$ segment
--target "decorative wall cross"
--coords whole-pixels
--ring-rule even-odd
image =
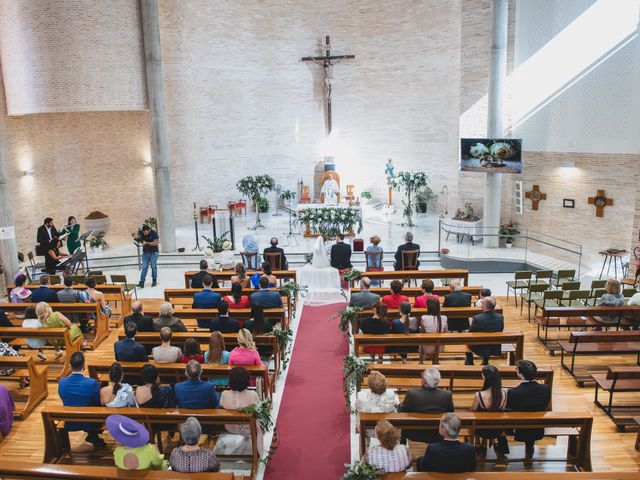
[[[604,190],[597,190],[597,193],[595,197],[588,197],[588,204],[596,206],[596,217],[604,217],[604,206],[613,206],[613,200],[606,197]]]
[[[312,57],[303,57],[300,61],[307,62],[313,61],[312,62],[323,65],[324,75],[323,84],[325,88],[327,133],[329,135],[332,130],[332,116],[331,109],[333,77],[332,74],[332,68],[335,62],[341,60],[355,59],[355,55],[331,55],[330,36],[327,35],[325,39],[325,43],[322,47],[324,51],[325,55]]]
[[[539,185],[533,185],[532,190],[528,192],[525,192],[525,197],[532,200],[532,210],[539,210],[539,202],[542,200],[546,200],[547,194],[540,191]]]

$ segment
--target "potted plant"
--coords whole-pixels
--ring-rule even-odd
[[[429,204],[437,198],[432,189],[427,185],[425,187],[417,191],[416,196],[416,213],[427,213]]]
[[[260,213],[259,203],[260,199],[275,188],[275,181],[270,175],[258,175],[256,176],[248,176],[243,178],[237,182],[236,186],[239,192],[248,198],[253,201],[256,212],[256,224],[250,229],[255,230],[265,228],[260,221]]]
[[[105,234],[104,232],[94,232],[92,237],[89,243],[94,253],[102,253],[103,248],[107,246],[107,243],[104,238]]]
[[[233,253],[228,251],[231,249],[231,242],[227,236],[230,232],[224,232],[223,234],[218,236],[215,240],[205,236],[200,236],[208,243],[204,253],[207,258],[212,260],[216,264],[221,266],[229,263],[225,258],[229,256],[233,257]]]
[[[400,225],[412,227],[416,225],[413,222],[414,203],[413,194],[427,186],[428,178],[424,172],[416,172],[402,171],[393,175],[390,179],[391,186],[396,190],[400,191],[404,191],[404,198],[402,201],[404,206],[403,210],[404,222]]]
[[[360,193],[360,198],[362,201],[362,203],[367,204],[369,203],[372,197],[371,193],[368,191],[364,191]]]
[[[257,203],[256,203],[258,211],[261,213],[265,213],[269,211],[269,202],[267,198],[261,195],[258,199]]]
[[[500,226],[500,230],[499,232],[501,240],[505,238],[505,245],[507,249],[512,247],[515,236],[521,233],[517,228],[518,224],[511,219],[506,223]]]

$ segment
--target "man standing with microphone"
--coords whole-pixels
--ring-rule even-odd
[[[142,256],[142,269],[138,288],[144,288],[145,281],[149,266],[151,266],[152,276],[152,287],[157,286],[157,262],[159,254],[159,237],[156,231],[150,228],[150,226],[145,224],[137,234],[132,234],[135,241],[142,244],[143,251]]]

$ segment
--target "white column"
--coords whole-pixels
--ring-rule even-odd
[[[492,0],[491,11],[491,51],[488,102],[488,123],[487,134],[488,138],[504,136],[503,114],[507,64],[508,1],[509,0]],[[496,173],[487,173],[485,181],[484,210],[484,234],[498,234],[500,221],[502,174]],[[499,241],[499,236],[486,236],[483,241],[485,247],[492,248],[498,247]]]
[[[170,169],[163,76],[162,72],[158,4],[157,0],[141,0],[141,7],[147,83],[151,138],[151,153],[153,165],[156,201],[158,217],[158,232],[160,239],[160,248],[162,252],[171,252],[176,250],[175,221],[170,173]]]
[[[4,273],[4,277],[7,284],[13,283],[13,276],[18,269],[17,250],[9,188],[6,170],[6,166],[2,146],[2,138],[0,135],[0,260]]]

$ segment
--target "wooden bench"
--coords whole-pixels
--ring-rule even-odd
[[[72,341],[69,335],[69,330],[65,328],[33,328],[11,327],[0,327],[0,338],[11,339],[16,339],[39,338],[63,340],[65,353],[63,368],[57,378],[61,378],[67,376],[71,371],[69,360],[72,354],[81,350],[82,342],[82,337],[79,337]]]
[[[124,375],[134,380],[140,378],[143,366],[150,363],[156,367],[161,382],[174,384],[186,380],[185,363],[128,362],[119,362],[123,369]],[[114,361],[110,360],[89,360],[87,367],[89,376],[104,384],[109,383],[109,370]],[[228,378],[229,372],[235,367],[231,365],[220,365],[202,364],[202,375],[203,379],[219,378]],[[264,387],[262,390],[267,397],[271,398],[271,391],[269,379],[268,370],[264,365],[252,365],[244,367],[248,370],[250,376],[257,379],[262,379]]]
[[[367,276],[372,280],[398,280],[402,281],[411,280],[436,279],[459,279],[463,280],[464,286],[468,286],[469,271],[465,269],[452,269],[450,270],[401,270],[371,271],[363,272],[363,276]],[[352,280],[352,286],[359,280]]]
[[[561,350],[561,366],[573,376],[579,386],[583,386],[585,381],[593,380],[590,375],[582,377],[577,376],[574,371],[576,356],[581,355],[610,355],[637,354],[637,363],[640,364],[640,331],[598,331],[594,332],[572,332],[568,340],[558,340]],[[565,353],[570,354],[571,358],[571,363],[568,367],[564,362]]]
[[[590,447],[593,418],[589,413],[541,412],[456,412],[461,421],[461,428],[466,430],[471,443],[476,443],[476,431],[482,429],[500,429],[508,430],[516,428],[543,428],[554,429],[554,435],[563,434],[569,434],[567,457],[563,461],[581,470],[592,471]],[[359,424],[360,455],[365,454],[367,429],[373,429],[380,420],[385,419],[401,430],[438,430],[442,414],[396,413],[359,413]],[[559,433],[556,429],[563,429]]]
[[[373,346],[395,347],[408,346],[416,347],[416,354],[419,345],[429,345],[434,346],[434,352],[431,356],[432,364],[439,364],[439,346],[462,345],[467,347],[471,345],[507,345],[514,348],[502,349],[509,353],[509,365],[514,365],[519,360],[523,358],[524,342],[524,336],[523,332],[508,333],[502,332],[493,333],[475,332],[470,333],[444,333],[392,334],[376,335],[358,334],[354,335],[354,354],[358,356],[367,355],[362,348]]]
[[[609,367],[606,373],[592,373],[591,376],[595,382],[595,392],[594,403],[606,413],[615,423],[619,431],[624,431],[627,425],[635,425],[632,416],[621,417],[613,415],[613,408],[620,409],[640,409],[640,405],[635,405],[613,406],[613,395],[617,392],[640,392],[640,366],[630,366],[628,367]],[[598,398],[598,394],[599,388],[609,393],[609,400],[606,406],[601,403]]]
[[[622,306],[618,307],[608,306],[574,307],[561,307],[553,306],[551,307],[543,307],[540,315],[536,315],[537,331],[538,340],[547,346],[549,341],[548,334],[549,328],[565,329],[578,328],[591,328],[603,326],[608,327],[613,326],[618,327],[623,316],[629,313],[640,313],[640,307],[631,306]],[[615,323],[606,324],[599,322],[593,318],[594,316],[611,317],[616,317],[619,319]],[[544,337],[541,337],[541,327],[544,332]]]
[[[381,477],[381,480],[636,480],[638,476],[638,472],[613,472],[609,471],[605,472],[508,472],[500,471],[488,472],[471,472],[459,474],[450,474],[419,472],[399,473],[387,474]]]
[[[0,377],[2,379],[9,377],[27,377],[29,380],[28,394],[26,403],[16,402],[16,409],[14,415],[22,420],[26,419],[36,406],[48,396],[48,390],[47,379],[48,367],[45,365],[36,365],[33,357],[28,356],[12,357],[4,356],[0,358],[0,369],[17,369],[14,373]]]
[[[84,348],[95,350],[109,334],[109,327],[107,319],[103,314],[99,304],[97,303],[50,303],[53,312],[59,312],[67,316],[75,314],[89,314],[93,316],[94,330],[94,336],[93,340],[86,343]],[[23,315],[27,307],[31,306],[35,308],[37,303],[4,303],[0,305],[0,309],[15,316],[16,314]],[[16,318],[15,321],[20,324],[22,320]]]
[[[232,472],[204,473],[182,473],[174,471],[140,470],[125,470],[112,466],[77,465],[45,464],[28,463],[11,461],[0,464],[0,478],[4,480],[25,479],[66,479],[111,480],[115,479],[122,480],[229,480],[239,479]]]
[[[402,290],[402,294],[405,295],[411,299],[423,295],[423,293],[420,287],[410,287],[404,286]],[[472,297],[478,297],[482,286],[464,286],[461,291],[472,295]],[[439,296],[441,301],[443,301],[445,296],[451,293],[450,289],[447,287],[435,287],[432,293]],[[383,296],[391,294],[390,288],[385,287],[370,287],[369,292]],[[362,292],[361,288],[357,287],[352,287],[350,290],[352,294]],[[369,272],[365,272],[364,276],[368,276]]]
[[[273,270],[272,273],[278,280],[291,280],[295,282],[297,277],[295,270]],[[231,277],[235,275],[235,270],[227,270],[223,271],[209,271],[207,272],[220,282],[230,281]],[[185,284],[185,288],[190,288],[191,277],[200,272],[196,271],[189,271],[184,273]],[[247,276],[250,276],[256,273],[264,273],[260,271],[250,270],[246,272]]]
[[[68,433],[64,430],[62,422],[88,422],[102,424],[107,417],[115,413],[126,416],[143,424],[148,428],[149,432],[159,433],[160,429],[167,431],[179,431],[179,426],[189,417],[195,417],[204,426],[236,424],[249,426],[251,433],[252,452],[251,457],[252,464],[251,477],[255,476],[257,470],[259,457],[257,446],[257,423],[255,417],[247,415],[235,410],[216,409],[198,410],[192,410],[175,408],[167,409],[123,408],[114,409],[107,407],[70,407],[47,405],[42,411],[45,441],[44,463],[58,463],[71,453],[71,448]]]
[[[441,381],[438,387],[457,393],[474,393],[481,390],[483,382],[481,375],[482,365],[454,365],[450,366],[442,365],[432,365],[441,373]],[[386,377],[389,388],[393,388],[401,392],[413,388],[421,387],[421,373],[428,367],[423,365],[386,363],[382,364],[368,364],[367,375],[372,371],[378,371]],[[519,385],[521,381],[514,366],[495,366],[500,373],[503,388],[511,388]],[[550,367],[538,367],[535,379],[539,382],[553,388],[554,370]],[[550,400],[547,410],[552,410],[552,404]],[[366,375],[362,384],[366,386]],[[360,390],[359,384],[356,390]]]

